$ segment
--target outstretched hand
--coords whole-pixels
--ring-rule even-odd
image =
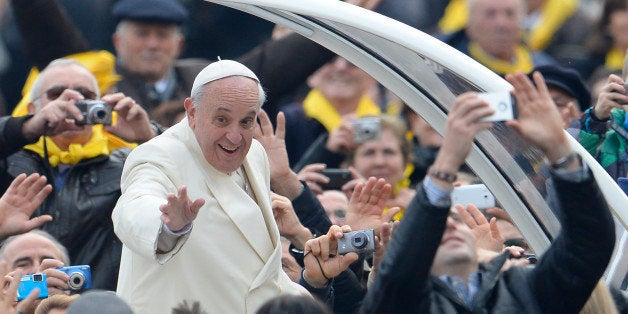
[[[285,117],[282,111],[278,113],[276,121],[276,127],[275,131],[266,112],[261,110],[258,116],[259,124],[254,131],[254,138],[260,142],[264,148],[269,159],[270,167],[270,181],[272,189],[276,192],[293,200],[302,192],[302,186],[296,175],[289,166],[289,161],[285,141]]]
[[[204,205],[205,201],[203,198],[199,198],[193,201],[188,197],[186,186],[182,186],[178,191],[177,195],[173,194],[168,194],[167,199],[167,203],[160,206],[160,211],[162,212],[161,219],[164,224],[172,231],[176,232],[182,229],[189,224],[193,222],[202,206]]]
[[[113,104],[113,109],[117,114],[118,117],[115,125],[109,125],[104,127],[105,130],[127,141],[142,143],[148,141],[156,135],[151,126],[148,114],[136,101],[131,98],[126,96],[122,93],[116,93],[114,94],[106,95],[102,97],[102,100],[110,104]]]
[[[33,229],[40,227],[53,219],[50,215],[42,215],[31,219],[30,217],[52,191],[52,186],[48,184],[45,176],[35,173],[28,176],[25,174],[21,174],[16,177],[4,194],[0,198],[0,240],[9,236],[27,232]]]
[[[507,121],[506,124],[514,129],[523,137],[531,143],[541,149],[552,163],[567,155],[572,151],[566,135],[563,129],[563,122],[559,112],[550,95],[542,75],[538,72],[533,73],[534,85],[527,76],[527,75],[521,72],[509,74],[505,77],[515,88],[513,92],[516,98],[517,103],[518,119]]]
[[[360,183],[356,186],[349,202],[346,219],[347,223],[355,230],[370,229],[374,229],[378,230],[382,222],[388,222],[399,210],[399,208],[390,208],[383,217],[382,213],[392,192],[392,188],[390,184],[386,183],[385,179],[379,178],[371,177],[364,183]]]
[[[456,204],[455,208],[461,216],[463,220],[472,231],[476,239],[476,243],[478,248],[496,252],[502,252],[504,239],[499,230],[497,224],[497,220],[494,216],[489,222],[481,211],[473,204],[467,204],[466,208],[460,204]]]

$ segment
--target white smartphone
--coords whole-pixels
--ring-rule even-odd
[[[459,204],[465,206],[470,203],[474,205],[480,209],[486,208],[495,207],[495,198],[489,190],[484,184],[476,184],[472,185],[467,185],[455,187],[451,195],[451,199],[452,205]]]
[[[516,119],[516,103],[513,95],[508,92],[492,92],[488,93],[478,93],[478,97],[486,101],[496,112],[492,115],[488,117],[482,119],[482,121],[487,122],[493,122],[511,120]]]

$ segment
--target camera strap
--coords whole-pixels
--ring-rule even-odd
[[[609,127],[615,131],[625,139],[628,139],[628,132],[624,127],[620,125],[613,119],[611,119],[609,123]]]

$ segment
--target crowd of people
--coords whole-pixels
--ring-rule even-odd
[[[111,17],[111,50],[98,50],[59,0],[9,1],[0,8],[9,10],[23,41],[23,52],[32,66],[18,103],[4,103],[0,123],[0,274],[4,275],[0,295],[0,313],[559,313],[628,313],[628,303],[622,288],[606,284],[602,278],[615,248],[615,221],[589,168],[567,139],[571,134],[596,159],[624,191],[628,194],[628,86],[622,70],[628,44],[622,42],[628,11],[627,1],[604,0],[598,16],[586,12],[578,0],[496,0],[406,1],[403,6],[429,8],[439,13],[416,25],[504,77],[512,86],[518,117],[503,123],[546,157],[545,176],[548,199],[562,226],[547,250],[536,256],[508,215],[508,208],[452,203],[451,192],[460,185],[479,184],[482,176],[465,165],[476,135],[495,126],[484,119],[496,112],[475,91],[458,94],[449,112],[444,134],[439,134],[421,117],[359,68],[321,46],[285,29],[236,58],[181,58],[190,36],[191,1],[163,0],[119,0],[106,5]],[[23,275],[44,277],[45,284],[22,295]],[[387,0],[346,0],[370,10],[390,6]],[[82,268],[79,286],[68,266]]]

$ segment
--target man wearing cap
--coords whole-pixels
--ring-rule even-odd
[[[190,91],[194,78],[210,61],[202,59],[177,59],[184,43],[184,38],[181,32],[181,24],[187,20],[188,13],[179,1],[165,0],[121,0],[114,6],[112,14],[119,22],[113,37],[114,46],[118,57],[117,70],[123,78],[117,85],[118,89],[136,99],[150,112],[162,104],[166,105],[173,100],[179,107]],[[303,82],[308,74],[312,73],[333,55],[317,44],[299,35],[293,34],[283,39],[266,42],[238,60],[255,71],[265,83],[270,98],[278,100],[280,94],[288,92]],[[266,108],[270,116],[274,118],[278,112],[275,105],[267,104]],[[207,56],[215,60],[216,56]]]
[[[190,97],[185,100],[186,118],[155,139],[139,146],[131,152],[125,164],[121,180],[122,194],[112,214],[116,233],[124,244],[117,292],[139,313],[164,313],[185,299],[200,301],[202,307],[211,307],[214,313],[252,313],[267,300],[281,293],[304,293],[304,289],[291,281],[281,268],[281,244],[270,201],[270,175],[269,162],[263,147],[253,136],[257,116],[266,97],[257,76],[242,64],[228,59],[211,63],[195,78]],[[329,283],[316,267],[314,274],[305,282],[313,287],[328,289]],[[325,267],[327,276],[338,274],[352,263],[336,262],[332,273]],[[298,181],[293,192],[300,193],[303,185]]]
[[[113,7],[112,14],[118,24],[113,40],[117,56],[116,70],[122,77],[115,87],[138,102],[154,117],[153,110],[160,105],[170,108],[180,106],[190,90],[195,76],[201,69],[219,56],[206,56],[212,60],[196,59],[177,59],[185,42],[180,27],[188,18],[187,10],[177,0],[119,0]],[[333,57],[331,52],[314,42],[297,34],[291,34],[279,40],[270,40],[256,47],[238,60],[255,71],[264,82],[268,94],[265,109],[273,120],[279,110],[278,101],[298,87],[310,75]],[[54,59],[86,51],[90,46],[56,0],[18,1],[12,0],[11,5],[26,47],[28,56],[41,68]],[[383,0],[346,0],[371,10]]]
[[[563,122],[563,128],[567,129],[574,119],[580,118],[582,114],[590,105],[591,99],[591,95],[588,87],[581,77],[579,73],[573,69],[554,65],[538,66],[527,75],[532,80],[532,74],[536,71],[541,73],[545,79],[549,92],[561,115]]]

